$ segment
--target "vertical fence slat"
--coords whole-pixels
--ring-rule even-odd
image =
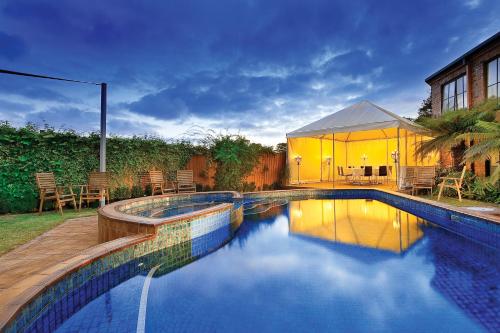
[[[256,190],[262,190],[265,185],[271,185],[274,183],[279,181],[281,170],[286,167],[286,157],[284,153],[278,154],[268,154],[262,155],[259,159],[259,163],[245,179],[244,181],[248,183],[255,183]],[[208,187],[213,188],[215,184],[214,178],[216,171],[215,165],[208,166],[206,157],[201,155],[197,155],[192,157],[185,168],[193,170],[194,181],[204,187]]]

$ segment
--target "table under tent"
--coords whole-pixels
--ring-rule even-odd
[[[364,101],[350,106],[294,131],[287,133],[287,144],[288,148],[287,161],[289,169],[289,184],[297,184],[327,182],[335,183],[342,180],[341,166],[345,173],[349,170],[363,169],[366,165],[376,169],[384,165],[388,171],[387,179],[401,183],[407,166],[433,166],[437,165],[439,158],[438,154],[430,154],[422,158],[416,158],[415,149],[419,143],[431,138],[427,130],[419,125],[382,108],[368,101]]]

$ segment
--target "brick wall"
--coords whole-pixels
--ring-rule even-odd
[[[500,39],[499,39],[471,55],[464,61],[450,68],[433,79],[428,83],[431,87],[431,94],[433,115],[437,116],[441,115],[442,97],[442,86],[446,83],[464,74],[468,75],[468,94],[469,108],[483,102],[486,97],[486,66],[488,61],[500,55]]]
[[[477,105],[484,101],[486,97],[487,62],[499,56],[500,54],[500,38],[487,45],[470,55],[463,61],[453,66],[444,72],[432,79],[429,83],[431,87],[432,112],[435,117],[441,116],[442,111],[442,89],[443,85],[460,76],[467,74],[467,82],[468,106],[472,107]],[[475,161],[475,173],[481,176],[485,176],[485,166],[484,161]],[[442,152],[441,165],[449,167],[452,166],[452,159],[446,152]]]

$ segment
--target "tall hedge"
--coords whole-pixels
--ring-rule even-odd
[[[89,173],[98,169],[99,159],[99,138],[98,134],[80,135],[72,131],[57,131],[51,128],[40,129],[31,125],[17,129],[5,122],[0,124],[0,213],[13,212],[27,212],[32,211],[37,207],[38,193],[33,175],[37,172],[54,172],[57,182],[61,184],[85,184]],[[107,170],[112,174],[112,186],[116,188],[130,187],[136,181],[139,173],[155,168],[171,174],[185,166],[193,154],[194,148],[191,144],[184,142],[169,143],[161,139],[152,137],[112,137],[107,140]]]

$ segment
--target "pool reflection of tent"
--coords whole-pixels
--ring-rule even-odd
[[[288,157],[287,162],[290,167],[290,183],[327,181],[336,180],[337,166],[345,168],[352,166],[358,167],[365,165],[379,166],[383,165],[396,166],[391,157],[392,152],[399,151],[400,159],[400,166],[425,166],[436,165],[438,158],[438,154],[431,154],[422,159],[417,159],[415,152],[416,145],[420,142],[430,139],[430,133],[419,125],[382,108],[368,101],[364,101],[350,106],[287,134]],[[294,166],[300,161],[300,169]],[[395,181],[395,172],[392,177]]]
[[[412,245],[422,237],[423,233],[419,226],[421,221],[415,216],[378,201],[360,199],[338,200],[313,200],[293,201],[289,203],[290,233],[335,249],[352,254],[363,252],[363,249],[376,249],[381,251],[365,251],[372,252],[371,257],[377,253],[384,252],[388,254],[401,254],[408,250]],[[355,249],[344,245],[349,245]]]

